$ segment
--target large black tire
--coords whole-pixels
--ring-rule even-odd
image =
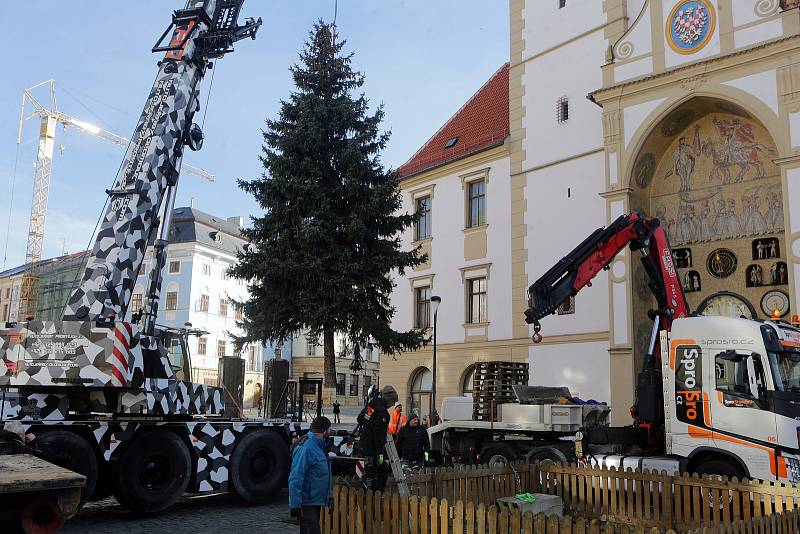
[[[287,444],[277,433],[265,429],[259,429],[247,433],[236,446],[231,456],[229,475],[229,487],[230,493],[248,504],[258,504],[266,502],[275,496],[284,485],[287,479],[290,460]]]
[[[141,433],[129,444],[114,465],[112,471],[112,481],[113,493],[120,504],[133,511],[141,513],[154,513],[162,511],[173,505],[183,496],[191,475],[192,461],[187,447],[178,435],[165,429],[157,429]]]
[[[506,443],[498,442],[487,447],[481,455],[481,462],[489,464],[490,466],[494,465],[505,464],[515,461],[519,458],[518,451],[512,446]]]
[[[70,431],[57,429],[43,432],[37,436],[35,445],[45,452],[46,459],[59,466],[76,472],[86,477],[86,485],[82,488],[80,506],[86,503],[94,491],[98,478],[99,467],[95,452],[91,445],[81,436]]]
[[[723,459],[712,458],[701,461],[691,470],[701,475],[715,475],[726,476],[730,479],[734,476],[741,480],[745,474],[741,468],[732,461],[730,461]]]

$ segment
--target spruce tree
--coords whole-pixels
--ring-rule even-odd
[[[323,336],[325,388],[336,386],[334,332],[344,334],[358,359],[362,349],[374,345],[387,354],[416,349],[426,340],[423,331],[396,332],[389,326],[395,311],[390,301],[394,275],[425,261],[418,248],[406,252],[401,248],[400,233],[414,223],[415,215],[402,213],[397,173],[385,170],[379,157],[390,136],[379,129],[384,113],[381,105],[372,115],[365,94],[353,95],[365,82],[362,74],[351,69],[352,54],[342,55],[343,42],[333,43],[330,28],[320,21],[314,25],[298,63],[290,68],[296,89],[282,102],[278,119],[267,121],[261,159],[264,171],[260,178],[251,181],[239,180],[240,188],[253,195],[265,212],[261,217],[252,217],[252,227],[242,231],[252,246],[238,254],[238,261],[230,273],[249,282],[250,298],[242,304],[245,318],[239,323],[246,335],[234,339],[238,347],[251,342],[279,341],[306,329],[311,337]]]

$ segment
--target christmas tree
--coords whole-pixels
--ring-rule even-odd
[[[261,160],[265,171],[259,179],[239,182],[241,188],[253,195],[264,210],[264,215],[252,218],[252,227],[242,231],[252,245],[240,253],[231,274],[249,282],[250,298],[242,303],[244,335],[235,339],[238,347],[251,342],[281,341],[302,330],[313,338],[323,337],[325,387],[336,386],[334,333],[345,335],[354,352],[356,369],[361,350],[375,346],[388,355],[417,348],[426,340],[423,331],[396,332],[389,326],[395,311],[389,299],[394,285],[392,276],[425,261],[419,250],[402,251],[400,234],[415,222],[415,215],[399,212],[402,204],[396,173],[384,169],[379,157],[390,136],[379,129],[384,113],[381,105],[372,115],[365,94],[353,95],[365,82],[362,74],[351,69],[352,54],[342,55],[343,42],[333,43],[330,27],[318,21],[313,29],[297,64],[290,68],[296,88],[286,101],[282,101],[279,118],[267,121]]]

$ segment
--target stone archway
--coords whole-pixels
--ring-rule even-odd
[[[741,107],[726,100],[699,95],[683,103],[668,113],[647,135],[633,161],[630,179],[629,209],[660,218],[670,237],[675,262],[682,279],[690,310],[708,314],[741,315],[765,318],[770,314],[766,308],[786,303],[785,311],[789,314],[788,253],[785,236],[783,194],[780,169],[773,161],[777,155],[776,143],[761,120]],[[655,306],[640,262],[634,261],[632,283],[635,361],[640,362],[650,334],[651,324],[645,312]]]

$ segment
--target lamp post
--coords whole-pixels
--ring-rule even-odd
[[[430,423],[432,427],[436,421],[434,414],[436,413],[436,399],[437,377],[437,323],[438,309],[441,302],[441,296],[433,296],[430,298],[433,311],[433,351],[431,403],[430,412]]]

